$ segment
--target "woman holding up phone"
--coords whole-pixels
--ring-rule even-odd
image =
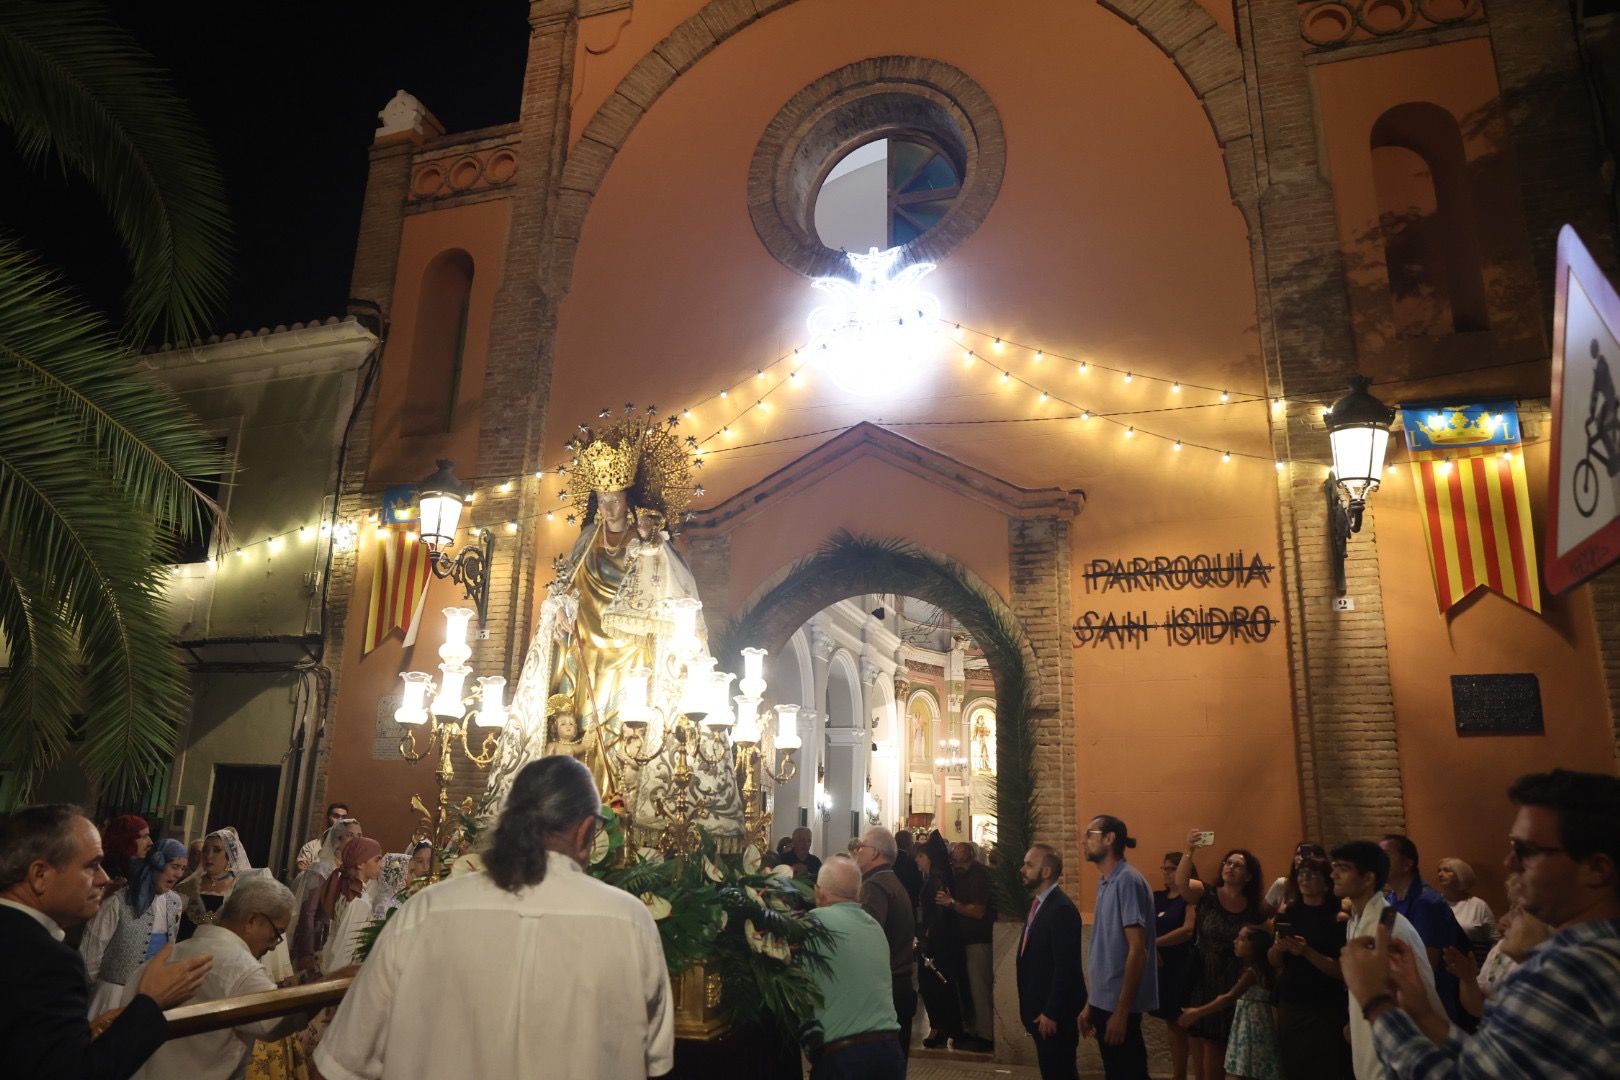
[[[1245,849],[1231,849],[1218,866],[1216,883],[1210,886],[1191,880],[1193,856],[1198,848],[1211,845],[1213,834],[1195,829],[1189,834],[1187,851],[1177,867],[1176,886],[1196,910],[1194,987],[1188,1003],[1195,1007],[1212,1004],[1232,989],[1240,975],[1242,962],[1234,953],[1234,943],[1244,927],[1263,923],[1268,915],[1261,903],[1262,873],[1258,858]],[[1233,1015],[1230,1002],[1216,1009],[1198,1011],[1198,1017],[1188,1029],[1191,1056],[1200,1063],[1198,1075],[1205,1078],[1222,1077]]]
[[[1272,964],[1279,969],[1276,992],[1278,1008],[1277,1038],[1282,1075],[1287,1080],[1353,1080],[1351,1050],[1342,1033],[1347,1013],[1346,989],[1339,975],[1339,955],[1346,943],[1346,926],[1331,892],[1330,865],[1326,859],[1307,856],[1294,867],[1290,891],[1299,898],[1284,905],[1276,917],[1276,942],[1270,953]]]

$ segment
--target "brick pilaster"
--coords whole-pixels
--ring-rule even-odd
[[[1311,85],[1300,47],[1297,5],[1245,3],[1239,12],[1259,142],[1258,197],[1250,217],[1262,340],[1270,393],[1287,404],[1272,413],[1272,436],[1280,459],[1296,462],[1278,473],[1279,522],[1303,809],[1307,832],[1325,842],[1398,829],[1404,820],[1399,759],[1374,533],[1375,513],[1370,510],[1362,530],[1350,543],[1346,574],[1355,612],[1334,612],[1331,550],[1323,482],[1326,470],[1308,463],[1330,460],[1318,403],[1294,398],[1337,394],[1357,364],[1332,194],[1319,158]]]
[[[497,522],[519,521],[517,535],[500,534],[492,579],[489,636],[476,653],[475,665],[487,670],[503,670],[514,680],[531,632],[530,613],[554,552],[538,550],[544,483],[556,484],[555,475],[542,482],[531,476],[539,467],[560,290],[550,287],[547,268],[553,259],[547,240],[556,206],[557,180],[563,168],[578,21],[573,0],[531,0],[530,11],[531,38],[520,106],[521,141],[510,229],[501,284],[494,301],[483,396],[500,407],[485,412],[479,443],[479,471],[490,475],[532,474],[507,495],[495,494],[479,514]],[[499,596],[505,606],[497,613],[494,597]]]
[[[1491,0],[1487,6],[1492,47],[1500,85],[1502,106],[1509,122],[1522,203],[1529,230],[1545,324],[1550,330],[1557,232],[1564,223],[1573,224],[1606,271],[1615,267],[1615,240],[1603,186],[1604,163],[1598,129],[1593,116],[1569,5],[1549,4],[1541,0]]]
[[[1053,516],[1030,519],[1013,518],[1009,522],[1010,606],[1024,628],[1034,655],[1039,691],[1030,715],[1035,734],[1035,783],[1038,794],[1034,839],[1056,846],[1073,874],[1081,864],[1078,815],[1078,739],[1075,713],[1073,649],[1071,637],[1071,522],[1067,517]]]

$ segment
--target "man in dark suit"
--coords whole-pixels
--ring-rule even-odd
[[[92,1041],[85,966],[78,952],[62,943],[63,927],[81,924],[98,912],[108,878],[101,866],[102,850],[98,831],[79,809],[62,803],[23,808],[0,823],[0,954],[8,965],[0,986],[0,1058],[7,1074],[38,1080],[114,1080],[131,1076],[164,1040],[168,1029],[162,1011],[190,998],[212,965],[209,956],[174,964],[164,963],[173,946],[165,946],[142,976],[136,997]]]
[[[1057,885],[1062,873],[1062,857],[1049,845],[1036,844],[1027,852],[1020,872],[1033,897],[1020,940],[1017,958],[1017,975],[1021,1021],[1034,1038],[1042,1080],[1077,1080],[1076,1057],[1079,1039],[1078,1016],[1086,1004],[1086,990],[1081,969],[1081,918],[1074,904]]]

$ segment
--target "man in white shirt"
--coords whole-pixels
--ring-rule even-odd
[[[292,894],[287,887],[267,876],[246,877],[232,889],[213,924],[200,926],[193,937],[174,948],[174,959],[211,955],[213,965],[192,1000],[199,1003],[273,990],[276,986],[259,959],[280,943],[294,917]],[[225,1080],[242,1077],[255,1040],[274,1041],[302,1028],[311,1019],[308,1013],[298,1013],[167,1041],[135,1075],[135,1080]],[[144,967],[131,982],[125,998],[126,1004],[133,996]]]
[[[350,815],[347,803],[339,801],[329,804],[327,811],[327,825],[301,848],[296,859],[296,868],[299,873],[306,871],[318,861],[323,838],[327,830]]]
[[[602,804],[589,771],[573,757],[554,755],[531,762],[518,773],[484,859],[485,871],[448,879],[416,894],[388,921],[313,1057],[325,1080],[436,1080],[459,1076],[616,1080],[661,1075],[673,1068],[674,1020],[669,979],[657,928],[641,900],[584,873]]]
[[[1350,901],[1351,912],[1346,939],[1373,938],[1387,908],[1393,916],[1390,937],[1404,942],[1413,948],[1420,976],[1436,1010],[1441,1008],[1423,941],[1414,926],[1402,915],[1390,908],[1383,894],[1389,871],[1389,857],[1377,843],[1363,840],[1346,843],[1331,850],[1331,873],[1335,896]],[[1385,1071],[1376,1051],[1371,1024],[1352,996],[1349,1001],[1348,1014],[1353,1065],[1357,1080],[1383,1080]]]

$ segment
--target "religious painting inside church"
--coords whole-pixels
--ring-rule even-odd
[[[994,775],[996,771],[996,722],[993,702],[984,701],[975,703],[969,708],[967,726],[969,736],[970,760],[972,771],[975,775]]]
[[[911,698],[908,709],[909,744],[911,761],[916,765],[924,765],[931,762],[931,748],[934,736],[932,729],[936,714],[932,701],[926,694],[918,693]]]

